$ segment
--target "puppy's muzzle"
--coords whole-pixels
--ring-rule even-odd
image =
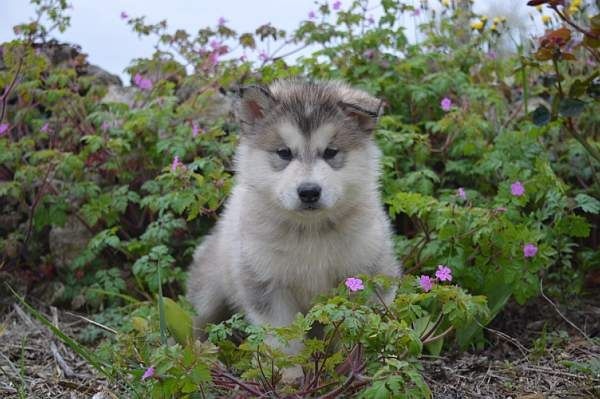
[[[297,192],[299,197],[302,203],[308,205],[315,204],[319,201],[321,194],[321,188],[318,184],[312,183],[303,183],[297,187]]]

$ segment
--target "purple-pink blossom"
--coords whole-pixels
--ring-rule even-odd
[[[364,285],[362,280],[359,278],[350,277],[345,280],[345,284],[348,289],[353,292],[357,291],[362,290],[364,289]]]
[[[375,19],[374,19],[373,15],[369,15],[368,19],[367,17],[367,22],[369,25],[373,25],[375,23]]]
[[[467,198],[466,192],[465,191],[463,187],[459,187],[457,190],[457,196],[463,200],[466,200]]]
[[[221,47],[222,43],[219,41],[215,39],[214,39],[209,42],[209,46],[214,50],[215,50]]]
[[[315,12],[311,10],[308,14],[308,18],[311,19],[311,20],[316,19],[316,14]]]
[[[525,188],[521,181],[517,181],[511,184],[511,195],[519,197],[525,194]]]
[[[497,53],[495,51],[491,50],[490,51],[486,53],[487,58],[492,59],[490,60],[495,60],[497,57]]]
[[[5,135],[8,131],[10,126],[9,124],[5,122],[0,124],[0,136],[1,136]]]
[[[195,121],[193,121],[192,124],[192,135],[193,137],[197,137],[200,131],[200,129],[198,123]]]
[[[440,105],[443,111],[447,112],[451,110],[452,104],[451,98],[445,97],[441,100]]]
[[[441,281],[452,281],[452,270],[448,267],[444,265],[438,265],[438,268],[435,274],[436,277]]]
[[[528,243],[523,246],[523,251],[524,257],[529,258],[533,257],[537,254],[538,250],[537,246],[536,245],[531,243]]]
[[[47,122],[40,128],[40,132],[44,133],[48,133],[50,131],[50,127],[48,122]]]
[[[265,61],[269,60],[270,57],[269,56],[267,52],[263,50],[259,54],[259,59],[264,62]]]
[[[363,52],[363,57],[367,59],[373,59],[375,55],[375,50],[371,49],[368,49]]]
[[[125,20],[126,19],[130,18],[129,17],[129,15],[124,11],[123,10],[120,14],[120,18]]]
[[[418,8],[414,10],[413,11],[411,15],[414,17],[419,17],[421,12],[419,8]]]
[[[332,6],[333,10],[340,10],[341,6],[342,6],[342,2],[338,0],[337,0],[335,1],[334,1]]]
[[[419,284],[422,290],[426,292],[428,292],[432,289],[433,285],[433,281],[429,276],[425,275],[421,275],[419,279]]]
[[[223,26],[228,21],[223,17],[219,17],[218,22],[218,26]]]
[[[506,212],[508,209],[505,207],[501,207],[503,206],[495,208],[495,211],[498,212]]]
[[[153,84],[151,79],[143,77],[140,73],[136,73],[133,80],[135,85],[140,89],[146,91],[144,90],[149,90],[152,88]]]
[[[152,366],[151,366],[147,368],[141,378],[143,380],[145,380],[151,378],[155,375],[155,368]]]
[[[181,167],[184,167],[183,163],[180,160],[178,156],[175,156],[173,159],[171,166],[171,170],[174,171]]]
[[[211,66],[216,66],[219,62],[219,56],[218,52],[214,51],[210,53],[208,59]]]

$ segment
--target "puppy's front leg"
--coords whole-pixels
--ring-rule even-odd
[[[286,289],[270,289],[265,283],[262,287],[249,292],[246,314],[250,322],[254,324],[267,324],[274,327],[282,327],[292,324],[296,316],[301,310],[295,299],[290,291]],[[299,353],[303,347],[301,340],[295,340],[284,344],[275,337],[270,334],[264,341],[270,346],[280,350],[289,355],[293,355]],[[301,366],[294,366],[282,370],[282,378],[284,383],[293,383],[298,381],[304,375]]]

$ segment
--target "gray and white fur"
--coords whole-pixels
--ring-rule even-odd
[[[299,80],[281,80],[267,87],[253,86],[241,89],[237,112],[241,127],[240,141],[236,155],[236,182],[223,214],[212,234],[206,237],[195,253],[189,276],[187,295],[197,312],[195,328],[199,336],[207,323],[221,322],[236,311],[244,313],[251,323],[281,326],[291,324],[298,312],[307,312],[317,295],[327,293],[346,278],[360,274],[398,276],[402,270],[394,255],[390,223],[381,204],[378,186],[380,152],[373,139],[372,133],[381,110],[381,102],[366,93],[339,82],[307,82]],[[389,291],[387,301],[394,295]]]

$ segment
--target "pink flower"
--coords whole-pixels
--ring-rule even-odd
[[[219,62],[219,56],[218,52],[214,51],[212,52],[211,52],[208,58],[209,62],[211,66],[216,66]]]
[[[9,129],[10,125],[7,123],[1,123],[0,126],[0,136],[2,136],[6,134]]]
[[[101,126],[101,130],[105,132],[109,130],[111,126],[109,122],[105,121],[103,122],[102,122]]]
[[[428,292],[432,289],[433,285],[433,281],[432,280],[429,276],[425,275],[421,275],[419,279],[419,284],[423,291]]]
[[[363,52],[363,57],[365,57],[367,59],[373,59],[375,55],[375,50],[372,49],[368,49]]]
[[[506,212],[508,209],[505,207],[498,207],[494,209],[496,212]]]
[[[525,193],[525,189],[523,185],[520,181],[517,181],[512,184],[511,185],[511,194],[514,196],[520,197],[521,196]]]
[[[47,122],[40,128],[40,132],[44,133],[48,133],[50,131],[50,127],[48,122]]]
[[[465,191],[463,187],[459,187],[457,190],[457,196],[463,200],[466,200],[467,198],[466,192]]]
[[[124,11],[123,10],[120,14],[120,18],[124,20],[129,18],[129,15]]]
[[[151,89],[153,85],[152,80],[149,79],[144,77],[138,73],[136,73],[133,80],[135,85],[140,89],[145,91]]]
[[[536,245],[534,244],[528,243],[523,246],[523,251],[524,257],[529,258],[534,257],[537,253],[538,249]]]
[[[436,277],[441,281],[452,281],[452,272],[450,268],[444,265],[438,265],[438,268],[435,274]]]
[[[443,111],[447,112],[451,110],[452,105],[452,101],[447,97],[446,97],[441,100],[440,105]]]
[[[178,156],[175,156],[172,162],[171,166],[171,170],[174,171],[181,167],[183,168],[184,166],[182,162],[180,160]]]
[[[350,277],[345,280],[345,284],[348,289],[353,292],[357,291],[365,289],[364,288],[363,281],[358,278]]]
[[[221,47],[221,42],[217,40],[214,39],[209,42],[209,46],[214,50],[215,50]]]
[[[143,380],[147,380],[145,379],[152,378],[155,374],[155,369],[152,365],[145,370],[145,371],[142,377],[140,378]]]
[[[311,20],[316,19],[316,14],[315,12],[311,10],[308,14],[308,18],[311,19]]]
[[[421,12],[420,9],[419,10],[418,8],[414,10],[411,15],[414,17],[419,17]]]
[[[337,0],[335,1],[334,1],[332,6],[333,8],[333,10],[340,10],[342,3],[341,1]]]
[[[228,21],[223,17],[219,17],[218,22],[218,26],[223,26]]]
[[[486,54],[486,55],[488,59],[495,60],[497,57],[497,53],[495,51],[491,50]]]
[[[246,54],[245,53],[241,56],[240,56],[239,60],[242,62],[246,62],[248,58]]]
[[[192,135],[193,137],[197,137],[200,131],[200,129],[196,121],[193,121],[192,124]]]
[[[265,52],[264,50],[259,53],[259,59],[264,62],[265,61],[269,60],[270,57],[269,56],[266,51]]]
[[[367,21],[369,25],[373,25],[375,23],[375,19],[374,19],[373,15],[369,15],[369,18],[368,16]]]

